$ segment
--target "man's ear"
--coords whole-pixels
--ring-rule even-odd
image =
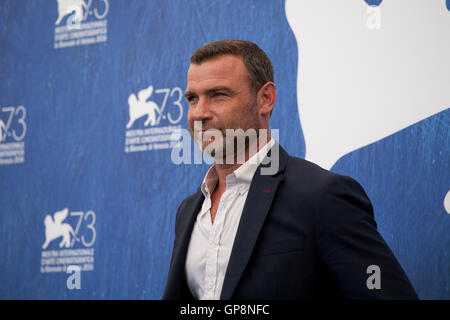
[[[272,82],[266,82],[260,89],[258,92],[257,97],[258,104],[259,108],[259,113],[261,117],[270,117],[272,111],[275,105],[277,92],[276,85]]]

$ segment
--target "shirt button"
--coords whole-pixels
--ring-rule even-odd
[[[213,284],[211,283],[212,282],[208,283],[207,287],[209,291],[210,290],[213,288]]]
[[[215,242],[211,242],[211,248],[216,249],[217,248],[217,244]]]

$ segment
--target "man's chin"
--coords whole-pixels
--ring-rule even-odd
[[[224,148],[222,147],[215,146],[213,142],[208,142],[210,143],[203,143],[202,152],[215,159],[216,157],[220,157],[224,154],[222,150]]]

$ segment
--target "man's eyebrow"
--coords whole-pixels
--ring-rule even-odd
[[[186,90],[184,94],[185,97],[187,98],[195,95],[196,94],[192,91],[188,90]]]
[[[223,86],[218,86],[211,88],[206,91],[209,94],[219,91],[224,91],[230,94],[234,94],[235,92],[231,89],[229,87]]]
[[[210,94],[219,91],[224,91],[232,95],[236,93],[236,92],[228,87],[224,86],[217,86],[206,90],[205,92],[206,94]],[[198,94],[193,91],[189,90],[186,90],[184,94],[184,95],[186,98],[190,97],[195,96]]]

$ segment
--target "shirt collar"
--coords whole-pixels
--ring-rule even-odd
[[[274,144],[275,142],[272,137],[271,140],[267,143],[256,153],[252,156],[232,173],[227,176],[226,179],[227,186],[235,184],[240,184],[240,191],[245,192],[248,188],[258,167],[267,154],[270,149]],[[214,163],[209,169],[205,176],[205,177],[201,186],[201,191],[205,197],[213,192],[217,184],[218,180],[218,177]]]
[[[201,190],[206,199],[208,194],[210,194],[213,192],[218,181],[218,177],[214,163],[209,169],[206,174],[204,179],[201,185]]]

